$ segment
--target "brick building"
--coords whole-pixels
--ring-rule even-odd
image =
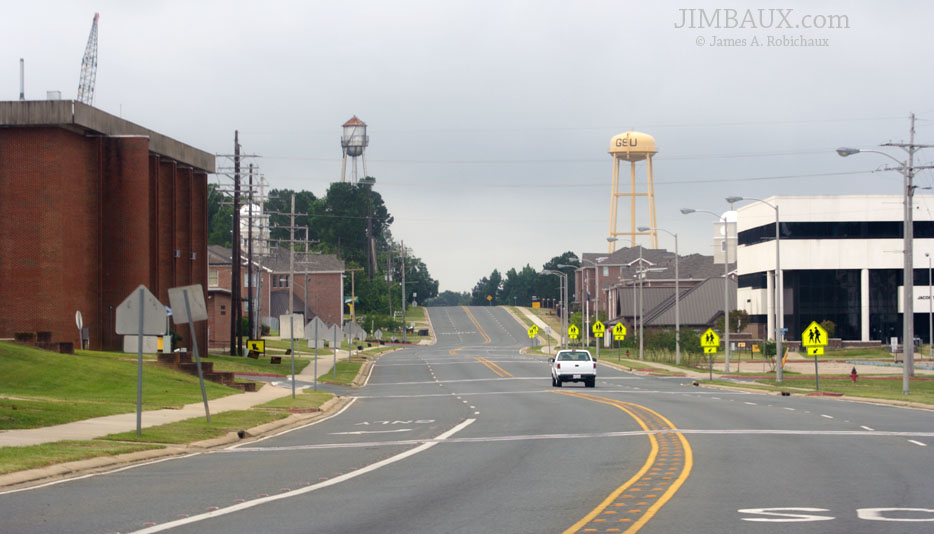
[[[294,281],[292,295],[292,312],[306,316],[305,322],[316,317],[329,324],[339,324],[341,320],[344,263],[334,255],[296,252],[294,256]],[[260,322],[278,331],[278,317],[289,312],[289,251],[278,247],[271,247],[269,256],[257,257],[253,263],[255,304]],[[209,341],[211,347],[228,347],[231,339],[230,328],[232,275],[231,249],[212,245],[209,249],[208,295]],[[246,256],[241,256],[241,294],[243,298],[243,317],[247,317],[248,274]]]
[[[114,332],[115,308],[140,284],[146,285],[161,302],[168,304],[168,288],[192,284],[207,286],[207,175],[214,172],[215,156],[76,101],[0,101],[0,209],[4,210],[0,230],[0,337],[12,337],[17,332],[50,331],[54,341],[78,341],[74,312],[81,310],[93,349],[119,350],[123,339]],[[207,324],[195,323],[199,344],[207,341]],[[177,328],[178,333],[187,339],[188,328]]]

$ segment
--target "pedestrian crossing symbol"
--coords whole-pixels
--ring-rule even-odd
[[[812,321],[802,334],[801,339],[802,346],[806,347],[808,356],[824,355],[824,348],[828,343],[828,332],[815,321]]]
[[[708,328],[700,337],[700,343],[704,348],[704,352],[709,354],[712,353],[716,353],[720,343],[719,335],[710,328]]]
[[[622,341],[625,337],[626,333],[626,327],[622,323],[618,323],[614,326],[613,331],[614,339],[618,341]]]
[[[533,324],[533,325],[529,327],[528,332],[527,332],[530,339],[535,337],[538,333],[539,329],[538,330],[538,326]]]
[[[580,334],[580,330],[577,326],[572,324],[569,328],[568,331],[568,337],[571,339],[576,339],[578,338]]]
[[[605,325],[598,320],[593,324],[592,329],[593,333],[596,338],[603,338],[605,331]]]

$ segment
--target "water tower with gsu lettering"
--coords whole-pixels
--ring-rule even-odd
[[[359,158],[363,168],[363,177],[367,176],[365,156],[365,152],[369,140],[367,134],[367,125],[354,115],[350,120],[343,124],[342,129],[341,144],[343,155],[341,174],[341,182],[346,182],[347,158],[351,157],[351,183],[357,184],[358,178],[357,162]]]
[[[629,131],[612,137],[609,152],[613,159],[613,164],[608,252],[612,253],[615,249],[616,240],[623,236],[629,236],[631,245],[635,247],[637,236],[646,235],[651,236],[651,248],[657,248],[657,232],[652,159],[657,152],[655,140],[652,136],[641,132]],[[630,231],[618,231],[617,226],[618,205],[620,197],[629,198],[630,224]],[[647,203],[649,225],[641,224],[637,226],[648,226],[650,230],[638,233],[636,220],[637,198],[645,197],[648,202],[637,202],[642,207]],[[620,192],[620,168],[623,161],[630,162],[630,187],[628,192]],[[637,184],[637,163],[645,161],[646,173],[646,180]]]

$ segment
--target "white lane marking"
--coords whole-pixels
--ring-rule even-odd
[[[476,409],[475,406],[472,405],[468,407],[471,409]]]
[[[372,375],[373,371],[376,366],[377,365],[371,365],[366,378],[362,386],[365,387],[368,383]]]
[[[831,419],[835,418],[834,417],[829,415],[823,414],[821,414],[821,417]]]
[[[786,523],[795,522],[807,522],[829,520],[836,519],[832,516],[814,515],[811,513],[806,514],[798,513],[787,513],[790,512],[829,512],[829,510],[820,508],[794,507],[789,507],[785,508],[761,508],[743,509],[737,510],[738,513],[749,514],[756,514],[769,517],[741,518],[742,520],[752,522],[767,522],[771,523],[776,522]]]
[[[907,440],[911,443],[915,444],[919,446],[925,447],[928,446],[924,443],[919,441],[913,440]]]
[[[348,409],[358,398],[352,398],[341,410],[331,415],[294,428],[288,429],[278,433],[265,436],[249,443],[252,444],[264,441],[268,439],[280,436],[291,432],[309,427],[321,423],[339,415]],[[235,444],[227,449],[236,449],[245,444],[244,442],[240,444]]]
[[[108,471],[98,473],[94,473],[50,482],[34,486],[4,491],[0,492],[0,495],[3,495],[27,491],[34,490],[60,484],[97,476],[115,473],[168,461],[189,458],[203,453],[192,453],[181,456],[158,459],[142,463],[122,467]]]
[[[475,411],[474,414],[475,415],[479,415],[480,413],[479,411]]]
[[[711,399],[716,400],[722,400],[718,397],[711,397]]]
[[[413,430],[408,428],[399,429],[378,431],[354,431],[340,432],[330,433],[330,435],[354,435],[373,434],[390,433],[405,432]]]
[[[715,429],[680,429],[670,430],[646,431],[642,430],[593,433],[520,435],[446,439],[443,443],[478,443],[533,440],[559,439],[606,438],[631,437],[676,433],[696,435],[754,435],[773,436],[777,435],[810,437],[814,436],[835,437],[921,437],[934,438],[934,432],[882,432],[791,430],[755,429],[720,430]],[[387,441],[339,443],[252,448],[242,448],[234,450],[224,450],[211,452],[217,454],[242,453],[266,453],[348,448],[363,448],[381,446],[390,446],[394,447],[430,443],[437,443],[436,439],[422,439]]]
[[[782,409],[790,411],[794,411],[796,410],[795,408],[785,407]]]
[[[744,404],[749,405],[757,405],[757,403],[753,402],[744,401]]]
[[[228,514],[263,504],[297,496],[338,484],[376,470],[424,451],[445,440],[476,421],[475,419],[468,419],[436,437],[433,441],[426,442],[419,446],[352,472],[303,488],[271,496],[256,499],[209,512],[177,520],[135,531],[130,534],[148,534],[158,532]]]
[[[862,428],[863,430],[867,430],[871,432],[875,429],[873,429],[868,427],[869,426],[864,425],[859,428]]]

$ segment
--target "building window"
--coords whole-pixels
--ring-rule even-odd
[[[767,288],[767,284],[768,276],[766,272],[760,272],[756,273],[752,273],[738,276],[738,288],[745,288],[760,289]]]
[[[902,239],[903,221],[839,221],[835,222],[780,222],[780,238],[785,239]],[[738,245],[752,245],[766,241],[774,240],[775,234],[775,224],[767,224],[739,232]],[[913,221],[914,238],[934,238],[934,221]]]
[[[225,316],[226,314],[226,306],[224,305],[220,305],[220,314],[221,316]]]
[[[208,275],[208,287],[219,287],[219,272],[215,269],[210,269]]]

